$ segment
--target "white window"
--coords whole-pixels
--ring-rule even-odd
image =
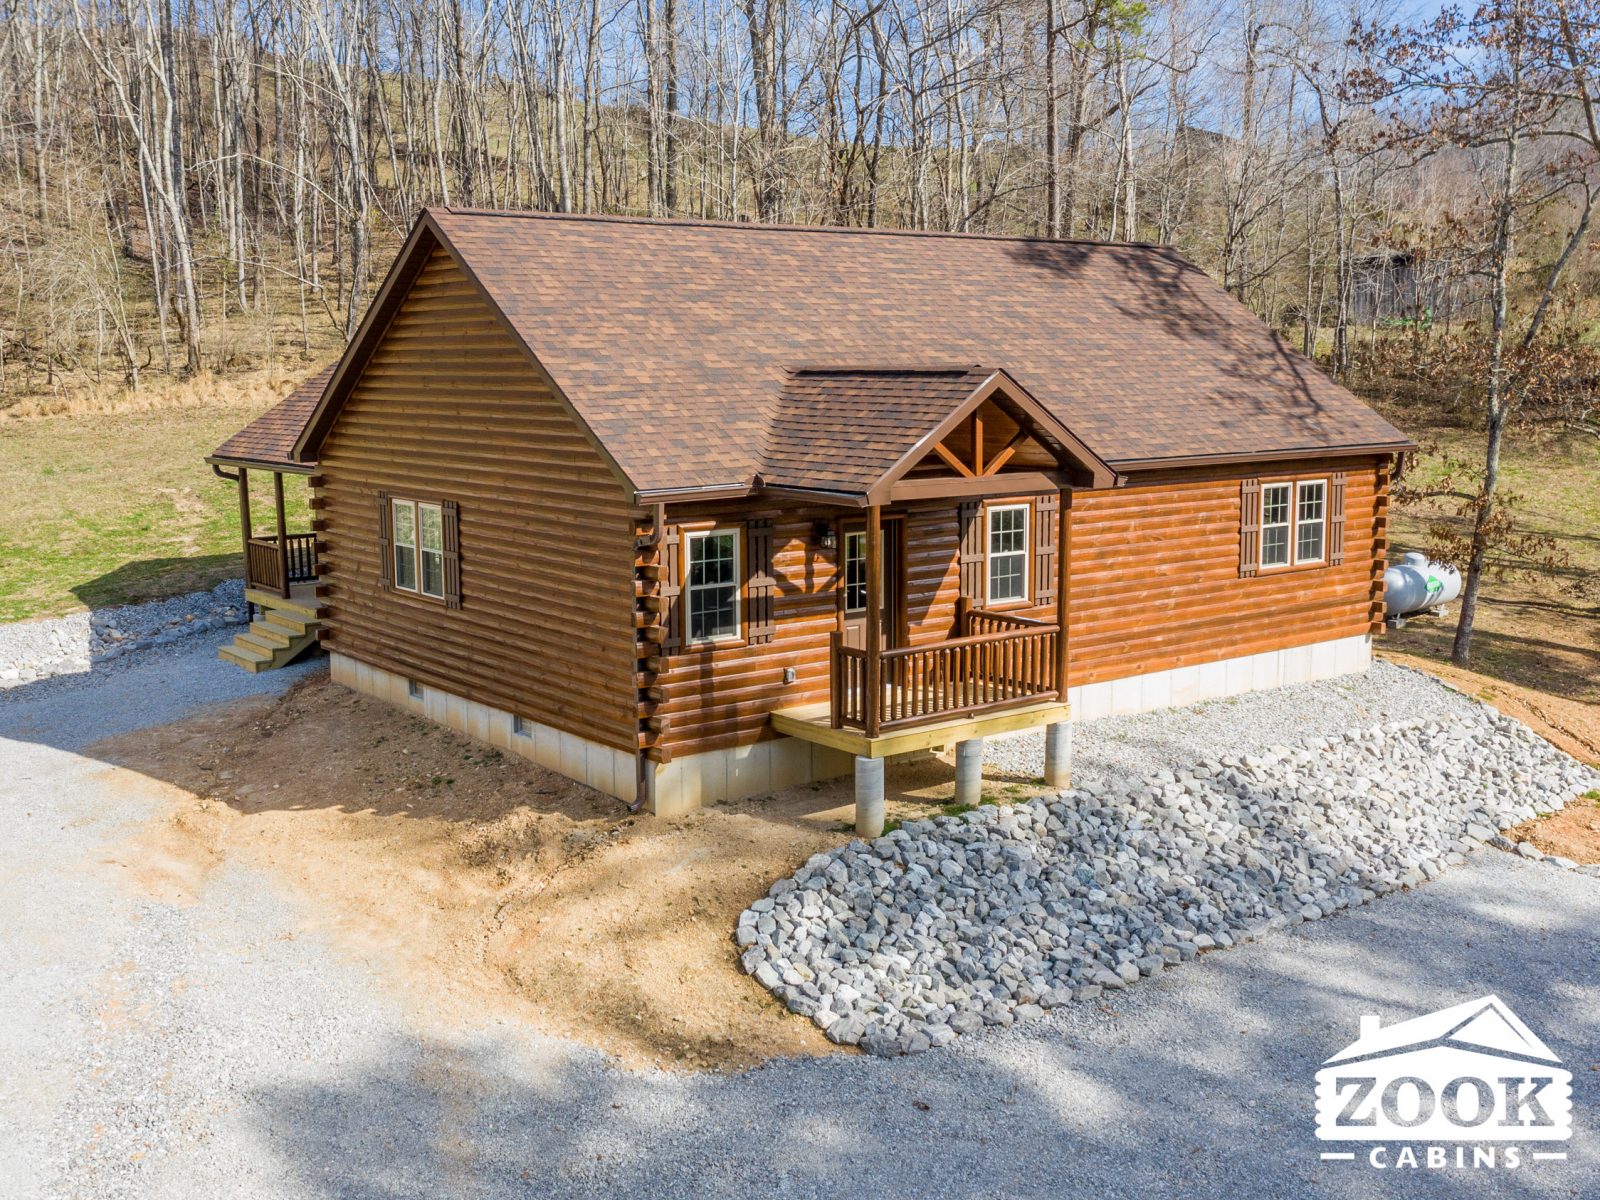
[[[1260,563],[1263,568],[1286,566],[1291,562],[1290,548],[1292,483],[1266,484],[1261,490],[1261,552]]]
[[[729,529],[689,533],[686,542],[686,582],[687,642],[698,643],[735,639],[740,636],[740,556],[738,531]]]
[[[866,531],[853,531],[845,534],[844,584],[845,592],[845,609],[847,613],[865,612],[867,606]]]
[[[1261,568],[1269,568],[1322,562],[1325,556],[1326,480],[1266,484],[1261,488]]]
[[[1311,563],[1323,561],[1324,555],[1326,493],[1326,481],[1301,481],[1297,486],[1295,556],[1296,563]]]
[[[992,507],[987,511],[988,556],[987,598],[988,604],[1026,600],[1028,593],[1028,532],[1030,505],[1022,504]]]
[[[443,517],[441,505],[396,499],[392,503],[393,583],[396,588],[436,598],[444,598]]]
[[[513,714],[512,730],[514,735],[523,738],[531,738],[534,733],[530,722],[522,716]]]

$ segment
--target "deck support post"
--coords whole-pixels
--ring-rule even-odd
[[[289,574],[288,549],[283,475],[282,471],[275,471],[273,475],[276,518],[277,549],[281,587],[280,592],[282,597],[286,599],[292,595]]]
[[[984,743],[982,738],[973,738],[956,743],[955,751],[956,763],[956,779],[954,800],[956,804],[977,807],[982,797],[982,768]]]
[[[1045,762],[1044,777],[1047,786],[1054,789],[1064,789],[1070,786],[1072,754],[1072,728],[1069,721],[1061,721],[1045,726]]]
[[[885,821],[885,761],[881,758],[856,756],[854,762],[855,832],[861,837],[875,838],[882,835]]]

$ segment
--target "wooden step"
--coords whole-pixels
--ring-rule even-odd
[[[219,647],[218,654],[221,659],[232,663],[252,673],[257,673],[264,669],[270,669],[271,665],[272,655],[257,649],[240,645],[237,639],[234,644]]]
[[[274,651],[287,648],[298,638],[305,636],[304,631],[297,631],[282,628],[265,620],[258,619],[250,624],[247,631],[239,636],[250,642],[259,644]]]
[[[319,623],[318,621],[301,617],[291,613],[274,609],[267,609],[257,623],[264,621],[274,628],[299,637],[314,632]]]

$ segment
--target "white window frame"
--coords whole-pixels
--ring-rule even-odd
[[[866,553],[866,530],[847,530],[843,532],[844,544],[841,567],[842,581],[845,600],[845,614],[852,615],[865,613],[867,609],[866,594],[867,590],[866,573],[867,560]],[[863,576],[859,586],[862,596],[862,604],[852,607],[849,602],[851,586],[849,570],[851,556],[850,547],[853,540],[858,540],[861,548],[860,560]]]
[[[1328,511],[1329,489],[1326,477],[1300,480],[1280,480],[1262,483],[1260,492],[1259,555],[1259,569],[1263,571],[1283,570],[1293,567],[1319,565],[1327,562],[1328,548]],[[1321,553],[1315,556],[1302,556],[1300,552],[1300,532],[1302,527],[1314,524],[1322,526]],[[1281,562],[1269,563],[1266,558],[1268,529],[1283,529],[1285,533],[1285,559]],[[1321,489],[1321,516],[1308,520],[1300,517],[1302,494],[1310,489]],[[1267,522],[1268,493],[1278,490],[1287,494],[1285,521]]]
[[[682,635],[686,646],[706,646],[741,641],[743,634],[743,537],[741,528],[724,526],[686,533],[684,537],[682,583]],[[693,549],[696,544],[710,538],[731,538],[733,546],[733,627],[731,632],[696,639],[692,634],[695,592],[729,587],[725,583],[693,584]]]
[[[391,584],[398,590],[430,599],[444,600],[445,596],[444,563],[444,517],[442,504],[401,498],[392,498],[390,518],[391,554]],[[423,545],[422,510],[437,512],[440,532],[440,543],[437,550],[425,549]],[[399,559],[398,549],[410,549],[413,555],[413,582],[410,587],[400,582],[398,569]],[[403,508],[411,510],[413,543],[402,543],[399,539],[399,524],[394,515]],[[424,555],[437,556],[439,591],[425,589]]]
[[[1291,481],[1277,481],[1262,484],[1260,492],[1259,565],[1261,570],[1275,570],[1294,566],[1295,532],[1295,507],[1297,495],[1295,484]],[[1283,561],[1269,563],[1266,558],[1268,542],[1267,534],[1269,529],[1284,529],[1285,536]],[[1268,523],[1268,494],[1279,490],[1287,495],[1284,503],[1285,521]]]
[[[1030,545],[1032,505],[1027,503],[990,506],[985,511],[985,602],[988,607],[997,604],[1025,604],[1031,594],[1030,563]],[[997,514],[1021,510],[1023,515],[1022,528],[1022,546],[1020,551],[1006,551],[999,556],[1008,558],[1020,556],[1022,562],[1021,583],[1021,595],[997,599],[993,594],[993,575],[992,564],[996,555],[993,549],[995,518]]]
[[[1292,513],[1292,550],[1296,565],[1320,564],[1326,561],[1328,549],[1328,487],[1325,478],[1296,481],[1294,492],[1294,505]],[[1320,553],[1313,557],[1300,557],[1300,531],[1302,526],[1318,525],[1322,528],[1319,540]],[[1302,492],[1312,488],[1321,488],[1320,516],[1307,520],[1301,517]]]

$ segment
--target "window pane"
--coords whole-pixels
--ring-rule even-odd
[[[1263,528],[1262,538],[1261,565],[1266,566],[1278,566],[1287,565],[1289,561],[1289,532],[1287,524]]]
[[[1024,599],[1024,555],[991,556],[989,567],[989,598],[992,602]]]
[[[394,583],[396,587],[408,590],[416,590],[416,552],[414,548],[397,544],[395,548],[394,563]]]
[[[864,611],[867,603],[865,532],[852,532],[845,535],[845,604],[847,611]]]
[[[436,551],[424,549],[421,553],[422,576],[421,591],[425,594],[439,597],[443,596],[442,554]]]
[[[415,507],[410,501],[393,501],[393,531],[395,544],[414,547],[416,543],[415,532]]]
[[[436,505],[418,504],[421,528],[421,547],[425,550],[441,552],[443,548],[442,529],[442,509]]]
[[[1266,525],[1287,523],[1289,518],[1290,489],[1288,485],[1276,485],[1262,489],[1262,524]]]
[[[990,510],[990,554],[999,554],[1023,551],[1026,547],[1026,525],[1027,509],[1022,507],[1009,507]]]
[[[1299,509],[1298,520],[1303,521],[1320,521],[1323,515],[1324,485],[1319,483],[1301,485],[1299,492]]]
[[[1301,525],[1298,532],[1296,554],[1297,561],[1305,562],[1316,561],[1322,558],[1323,527],[1320,521]]]
[[[732,532],[711,534],[693,539],[690,543],[690,571],[689,586],[696,587],[735,583],[735,536]]]
[[[737,585],[697,588],[691,592],[689,610],[690,639],[700,641],[737,635]]]

